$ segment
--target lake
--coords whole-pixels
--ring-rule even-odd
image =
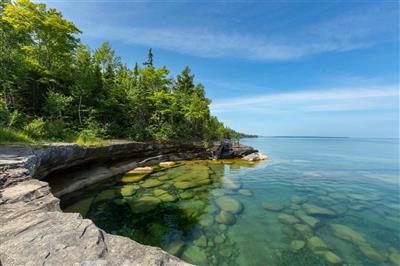
[[[62,203],[63,211],[78,212],[109,233],[129,237],[143,244],[158,246],[188,262],[201,265],[400,265],[400,204],[399,181],[399,139],[317,138],[275,138],[242,139],[241,143],[253,146],[269,156],[269,160],[251,164],[240,160],[202,161],[180,162],[170,168],[156,167],[152,174],[125,174],[70,195]]]

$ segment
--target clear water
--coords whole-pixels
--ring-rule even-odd
[[[399,175],[399,141],[391,139],[289,138],[244,139],[242,143],[253,146],[269,156],[269,160],[254,164],[237,161],[205,161],[183,162],[167,170],[159,169],[138,182],[126,183],[129,179],[115,178],[70,196],[63,202],[65,211],[79,211],[109,233],[127,236],[139,242],[160,247],[189,262],[200,265],[400,265],[400,210]],[[184,190],[182,186],[195,186]]]

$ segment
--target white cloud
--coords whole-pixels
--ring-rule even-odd
[[[358,88],[352,87],[311,90],[296,92],[292,92],[269,94],[244,97],[239,97],[214,101],[211,105],[211,110],[215,113],[238,112],[254,113],[275,114],[302,112],[332,112],[366,110],[398,109],[399,99],[399,90],[398,85],[384,85],[380,86]]]

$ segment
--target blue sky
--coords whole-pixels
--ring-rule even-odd
[[[196,76],[196,81],[205,85],[207,96],[212,99],[211,112],[229,126],[239,131],[269,136],[278,135],[287,135],[373,137],[399,137],[399,4],[395,1],[275,1],[267,2],[225,1],[65,1],[44,1],[48,6],[55,7],[82,30],[81,39],[93,48],[98,47],[102,41],[109,41],[129,67],[145,60],[148,48],[153,47],[156,66],[167,65],[174,76],[188,64]]]

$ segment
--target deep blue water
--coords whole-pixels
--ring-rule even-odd
[[[202,265],[399,265],[400,257],[399,139],[317,138],[255,138],[240,141],[257,148],[268,155],[269,159],[255,164],[248,164],[237,161],[205,161],[185,162],[166,171],[156,172],[137,182],[124,181],[119,177],[83,191],[86,198],[82,199],[82,193],[73,204],[64,209],[68,211],[79,211],[108,232],[127,236],[145,244],[157,245],[189,262]],[[181,188],[178,184],[183,181],[201,184],[188,188]]]

